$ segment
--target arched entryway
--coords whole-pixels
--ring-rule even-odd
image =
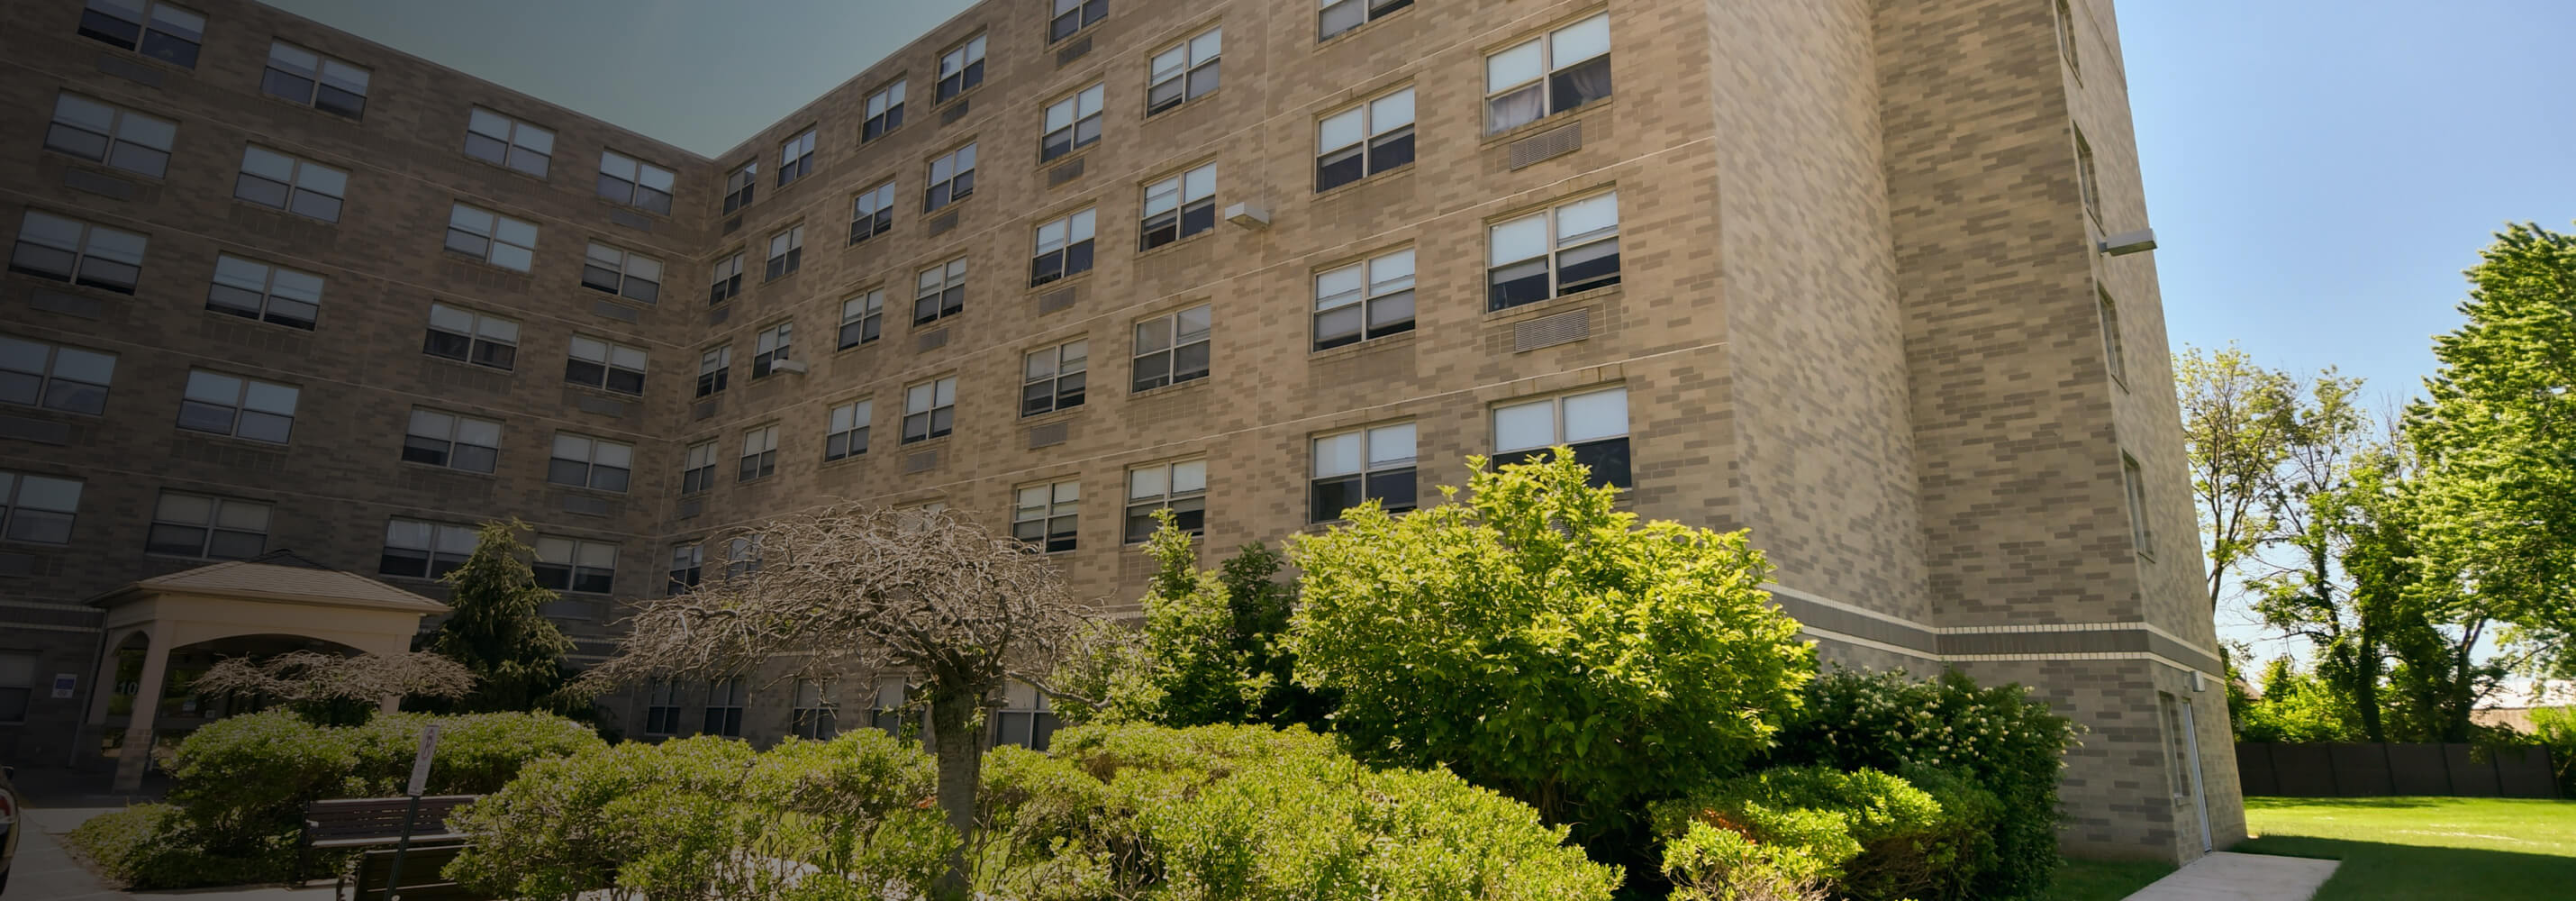
[[[159,728],[192,729],[209,719],[203,700],[175,696],[166,690],[219,657],[307,650],[386,654],[408,653],[423,616],[446,612],[444,604],[363,576],[331,569],[282,551],[247,560],[221,563],[144,580],[91,600],[105,610],[105,641],[88,724],[104,734],[118,724],[115,789],[124,792],[139,787]]]

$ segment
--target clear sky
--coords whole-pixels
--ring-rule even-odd
[[[2567,90],[2576,2],[2558,0],[2129,0],[2116,4],[2171,338],[2177,346],[2240,343],[2262,363],[2309,372],[2331,364],[2391,395],[2410,394],[2432,369],[2429,338],[2456,325],[2462,271],[2502,223],[2521,220],[2563,230],[2576,221],[2576,91]],[[289,10],[707,155],[722,152],[970,5],[966,0],[442,0],[267,0]],[[2221,616],[2229,637],[2260,638],[2239,611]]]

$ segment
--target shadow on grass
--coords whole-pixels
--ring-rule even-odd
[[[2118,901],[2176,870],[2176,864],[2160,861],[2118,860],[2093,860],[2069,858],[2062,862],[2046,897],[2047,901]]]
[[[2315,901],[2389,901],[2425,899],[2473,899],[2477,901],[2561,901],[2576,896],[2576,858],[2478,849],[2408,845],[2281,835],[2250,839],[2229,849],[2236,852],[2340,860],[2341,866],[2315,897]]]
[[[2447,806],[2445,802],[2455,802],[2463,799],[2412,797],[2366,797],[2332,798],[2249,796],[2244,799],[2247,809],[2329,808],[2352,809],[2405,809]]]

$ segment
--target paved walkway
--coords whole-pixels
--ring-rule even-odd
[[[12,862],[7,897],[11,901],[26,899],[33,901],[327,901],[334,896],[331,883],[292,889],[275,886],[235,889],[129,893],[115,888],[74,859],[63,846],[63,835],[92,817],[118,809],[110,807],[30,808],[20,822],[29,829],[20,837],[20,846]]]
[[[2336,861],[2216,851],[2127,897],[2126,901],[2308,901],[2340,864]]]

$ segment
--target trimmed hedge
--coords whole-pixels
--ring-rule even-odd
[[[1681,899],[1729,899],[1749,897],[1802,897],[1825,892],[1855,901],[1967,899],[1974,874],[1991,865],[1991,843],[1983,838],[1997,807],[1991,796],[1937,770],[1919,776],[1935,789],[1930,791],[1898,776],[1870,769],[1848,772],[1816,767],[1784,767],[1708,784],[1683,798],[1654,805],[1656,832],[1665,838],[1664,869]]]

